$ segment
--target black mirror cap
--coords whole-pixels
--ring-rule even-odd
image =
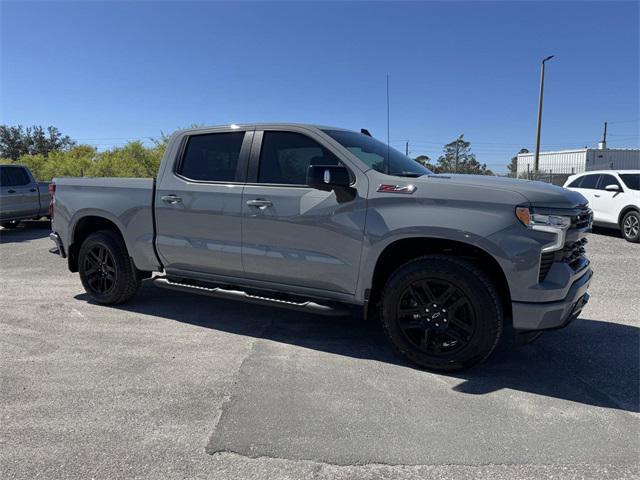
[[[349,172],[347,168],[343,166],[329,165],[311,165],[308,167],[307,178],[307,185],[322,190],[330,190],[338,188],[349,188],[351,184],[351,180]]]

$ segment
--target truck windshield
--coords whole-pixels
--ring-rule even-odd
[[[365,163],[369,167],[379,172],[395,176],[416,177],[432,174],[430,170],[396,150],[377,140],[365,134],[350,131],[336,130],[322,130],[327,134],[347,149]]]

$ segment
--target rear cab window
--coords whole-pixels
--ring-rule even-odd
[[[176,170],[177,174],[189,180],[208,182],[235,182],[238,178],[238,165],[245,134],[244,130],[240,132],[225,132],[193,135],[188,138],[182,157]]]

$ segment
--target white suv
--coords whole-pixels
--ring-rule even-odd
[[[586,197],[593,212],[595,225],[619,229],[621,230],[624,238],[628,241],[636,243],[640,242],[640,170],[623,170],[617,171],[604,170],[600,171],[592,171],[570,176],[563,187],[580,193]]]

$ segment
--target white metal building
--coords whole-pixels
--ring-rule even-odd
[[[556,175],[569,175],[590,170],[609,169],[640,169],[640,149],[632,149],[585,148],[581,149],[548,152],[540,152],[539,161],[539,171]],[[517,172],[519,178],[534,172],[535,153],[531,152],[517,155]]]

